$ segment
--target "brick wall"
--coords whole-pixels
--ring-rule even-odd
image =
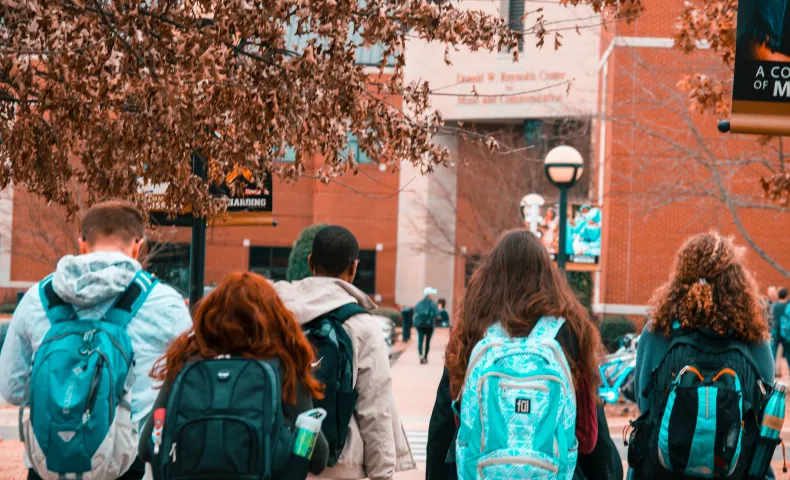
[[[714,169],[721,177],[721,183],[736,201],[765,204],[758,179],[767,172],[762,165],[746,163],[743,159],[772,158],[769,151],[756,144],[756,137],[724,136],[716,131],[717,117],[688,114],[685,92],[678,91],[677,84],[685,75],[698,71],[721,77],[728,75],[709,50],[689,56],[667,48],[616,47],[608,61],[607,100],[606,177],[604,195],[603,253],[601,279],[601,303],[643,305],[647,303],[653,290],[668,278],[675,253],[685,239],[694,234],[714,229],[734,235],[740,245],[748,244],[716,187]],[[790,215],[777,211],[769,205],[759,209],[736,208],[742,226],[755,244],[786,268],[790,267]],[[618,23],[613,30],[617,36],[670,37],[681,4],[647,0],[645,15],[631,25]],[[746,251],[746,262],[762,286],[790,282],[760,256],[753,247]],[[712,158],[740,164],[710,167]]]

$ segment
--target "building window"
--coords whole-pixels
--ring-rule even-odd
[[[190,244],[149,242],[148,247],[148,253],[146,258],[147,270],[158,279],[174,288],[185,297],[189,295],[190,275]]]
[[[507,14],[505,17],[508,21],[508,25],[511,30],[521,33],[518,39],[518,51],[522,53],[524,44],[523,33],[524,27],[523,18],[525,14],[525,0],[505,0]]]
[[[477,254],[472,255],[467,255],[465,258],[465,269],[464,286],[466,287],[471,277],[477,268],[481,260],[481,255]]]
[[[349,132],[347,142],[346,149],[343,156],[345,157],[349,152],[353,152],[355,160],[358,164],[368,164],[372,163],[371,160],[364,151],[364,150],[360,148],[357,137]]]
[[[249,266],[249,270],[266,278],[272,281],[277,281],[286,280],[290,254],[292,249],[289,247],[272,247],[254,246],[250,247]]]
[[[376,250],[361,250],[359,254],[359,263],[353,284],[365,293],[369,295],[374,295],[376,292]]]

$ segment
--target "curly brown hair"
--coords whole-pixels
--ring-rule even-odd
[[[670,280],[656,291],[651,300],[652,330],[669,336],[674,322],[679,320],[681,328],[708,328],[722,335],[731,335],[740,340],[753,343],[769,339],[770,330],[767,319],[760,308],[758,288],[751,274],[742,263],[743,249],[736,246],[731,238],[722,236],[717,231],[693,236],[679,250]]]
[[[565,317],[578,349],[577,362],[568,357],[577,393],[581,377],[590,386],[588,394],[594,399],[600,379],[598,372],[598,355],[601,350],[600,337],[586,310],[575,297],[564,275],[552,261],[549,254],[538,238],[527,230],[515,230],[505,233],[470,279],[457,321],[452,331],[446,354],[446,365],[449,371],[452,396],[457,396],[462,388],[472,350],[483,337],[490,326],[499,321],[510,335],[516,337],[527,337],[541,316]]]

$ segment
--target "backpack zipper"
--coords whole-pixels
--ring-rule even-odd
[[[169,455],[171,459],[171,463],[176,463],[177,459],[177,455],[176,451],[177,447],[177,442],[173,442],[171,445],[171,449]]]

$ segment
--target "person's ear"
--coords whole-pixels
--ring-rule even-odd
[[[131,257],[134,259],[138,259],[143,246],[145,243],[145,238],[141,239],[135,240],[132,246],[131,252]]]
[[[307,258],[309,270],[314,274],[315,274],[315,270],[313,266],[312,258],[312,254],[308,254],[308,258]]]
[[[349,283],[352,283],[356,275],[359,262],[358,258],[349,268],[349,279],[350,277]]]
[[[79,255],[83,255],[88,253],[89,247],[87,242],[84,237],[80,236],[78,239],[79,251]]]

